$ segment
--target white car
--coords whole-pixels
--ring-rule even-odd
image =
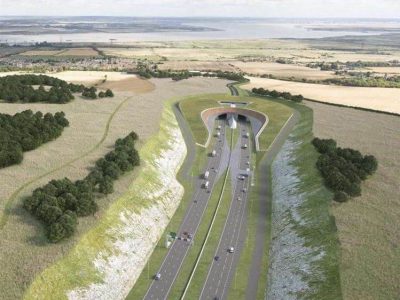
[[[156,279],[154,280],[160,280],[161,278],[161,274],[159,273],[157,273],[154,278]]]
[[[234,247],[230,247],[228,250],[229,253],[234,253]]]
[[[242,201],[241,197],[238,197],[237,199],[238,201]]]

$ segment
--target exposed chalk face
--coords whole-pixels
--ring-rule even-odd
[[[297,169],[291,162],[294,153],[299,144],[292,141],[289,138],[285,143],[276,158],[272,166],[273,172],[272,184],[273,188],[272,221],[272,240],[270,250],[270,262],[268,274],[267,299],[274,300],[294,300],[298,299],[296,293],[305,292],[311,288],[304,276],[311,273],[314,274],[319,271],[312,267],[313,262],[320,260],[325,254],[323,250],[316,247],[306,247],[304,238],[298,235],[293,224],[304,224],[305,221],[299,213],[299,209],[306,200],[307,195],[300,194],[297,186],[300,180],[297,174]],[[320,278],[323,279],[323,274],[320,274]]]
[[[170,138],[165,151],[161,151],[158,155],[154,155],[152,160],[143,162],[156,176],[149,184],[149,188],[138,189],[142,194],[138,196],[154,204],[137,213],[128,210],[120,213],[121,224],[108,230],[107,234],[110,238],[112,245],[112,254],[106,253],[99,253],[93,263],[102,277],[102,282],[92,284],[87,287],[73,290],[68,293],[68,298],[73,300],[82,299],[124,299],[127,295],[139,276],[161,235],[177,207],[184,193],[184,189],[176,179],[176,175],[186,155],[186,146],[179,127],[169,129]]]

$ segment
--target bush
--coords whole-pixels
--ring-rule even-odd
[[[303,101],[304,99],[305,98],[301,95],[292,95],[291,93],[285,92],[279,92],[275,90],[272,90],[272,91],[262,88],[253,88],[252,91],[255,94],[263,96],[267,96],[275,98],[281,98],[299,103]]]
[[[346,202],[348,201],[348,197],[346,193],[339,191],[337,192],[335,192],[334,196],[334,200],[337,202],[344,203],[342,202]]]
[[[58,112],[53,115],[49,113],[43,115],[40,111],[34,114],[30,109],[11,116],[7,114],[0,114],[0,168],[2,168],[22,162],[23,158],[23,152],[33,150],[37,148],[44,143],[48,142],[57,138],[61,135],[65,127],[70,125],[63,112]]]
[[[105,93],[105,97],[114,97],[114,96],[113,92],[109,89],[107,89]]]
[[[114,180],[126,172],[132,170],[135,166],[139,165],[139,155],[135,147],[135,142],[138,137],[136,133],[132,132],[123,139],[118,139],[115,143],[114,150],[106,154],[104,158],[99,159],[96,163],[94,168],[84,179],[73,182],[67,178],[60,180],[53,180],[44,186],[33,191],[32,195],[24,199],[24,208],[44,223],[47,229],[47,235],[49,240],[56,243],[72,235],[77,225],[77,217],[87,216],[95,213],[98,209],[95,199],[95,193],[108,194],[114,192]]]
[[[347,201],[348,197],[356,197],[361,195],[361,182],[374,173],[377,169],[378,163],[375,157],[371,155],[363,156],[359,151],[348,148],[338,148],[336,141],[329,139],[323,139],[315,138],[312,143],[320,154],[321,154],[317,161],[316,165],[325,181],[326,186],[335,192],[334,200],[338,202],[343,202]]]

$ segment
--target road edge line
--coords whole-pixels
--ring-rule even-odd
[[[212,229],[218,213],[222,198],[224,194],[226,183],[230,173],[230,165],[228,165],[225,176],[222,188],[221,187],[221,192],[219,197],[217,206],[213,214],[213,218],[209,226],[206,237],[203,242],[200,252],[196,259],[196,262],[191,272],[189,279],[186,284],[181,297],[179,298],[182,300],[184,299],[189,288],[191,282],[193,278],[198,265],[206,245]],[[232,146],[233,134],[231,136],[231,143],[230,150],[232,150]],[[230,158],[231,156],[231,151],[230,153]]]

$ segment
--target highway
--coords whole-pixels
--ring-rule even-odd
[[[206,168],[203,171],[203,175],[208,169],[209,175],[207,180],[209,183],[209,188],[204,188],[204,184],[206,180],[199,176],[194,188],[194,192],[192,200],[186,211],[185,216],[177,233],[178,238],[174,240],[158,272],[160,276],[159,280],[153,280],[144,298],[145,299],[167,299],[168,295],[175,280],[179,272],[192,243],[196,240],[196,233],[201,221],[216,182],[223,173],[223,170],[219,167],[226,168],[224,161],[227,161],[227,154],[229,154],[229,148],[226,142],[226,120],[217,120],[215,124],[221,126],[219,137],[213,136],[216,154],[215,156],[209,156]]]
[[[201,292],[200,299],[225,299],[227,296],[230,285],[231,286],[236,267],[240,257],[240,253],[243,247],[246,236],[246,224],[248,196],[249,191],[251,174],[247,170],[251,161],[251,141],[245,134],[250,131],[250,127],[247,123],[238,122],[240,134],[238,141],[232,152],[231,161],[231,174],[233,182],[233,196],[227,219],[226,220],[220,240],[213,259],[210,263],[210,266],[207,277]],[[228,250],[233,246],[233,254]],[[245,143],[248,147],[244,148]],[[248,174],[244,177],[242,174]]]

